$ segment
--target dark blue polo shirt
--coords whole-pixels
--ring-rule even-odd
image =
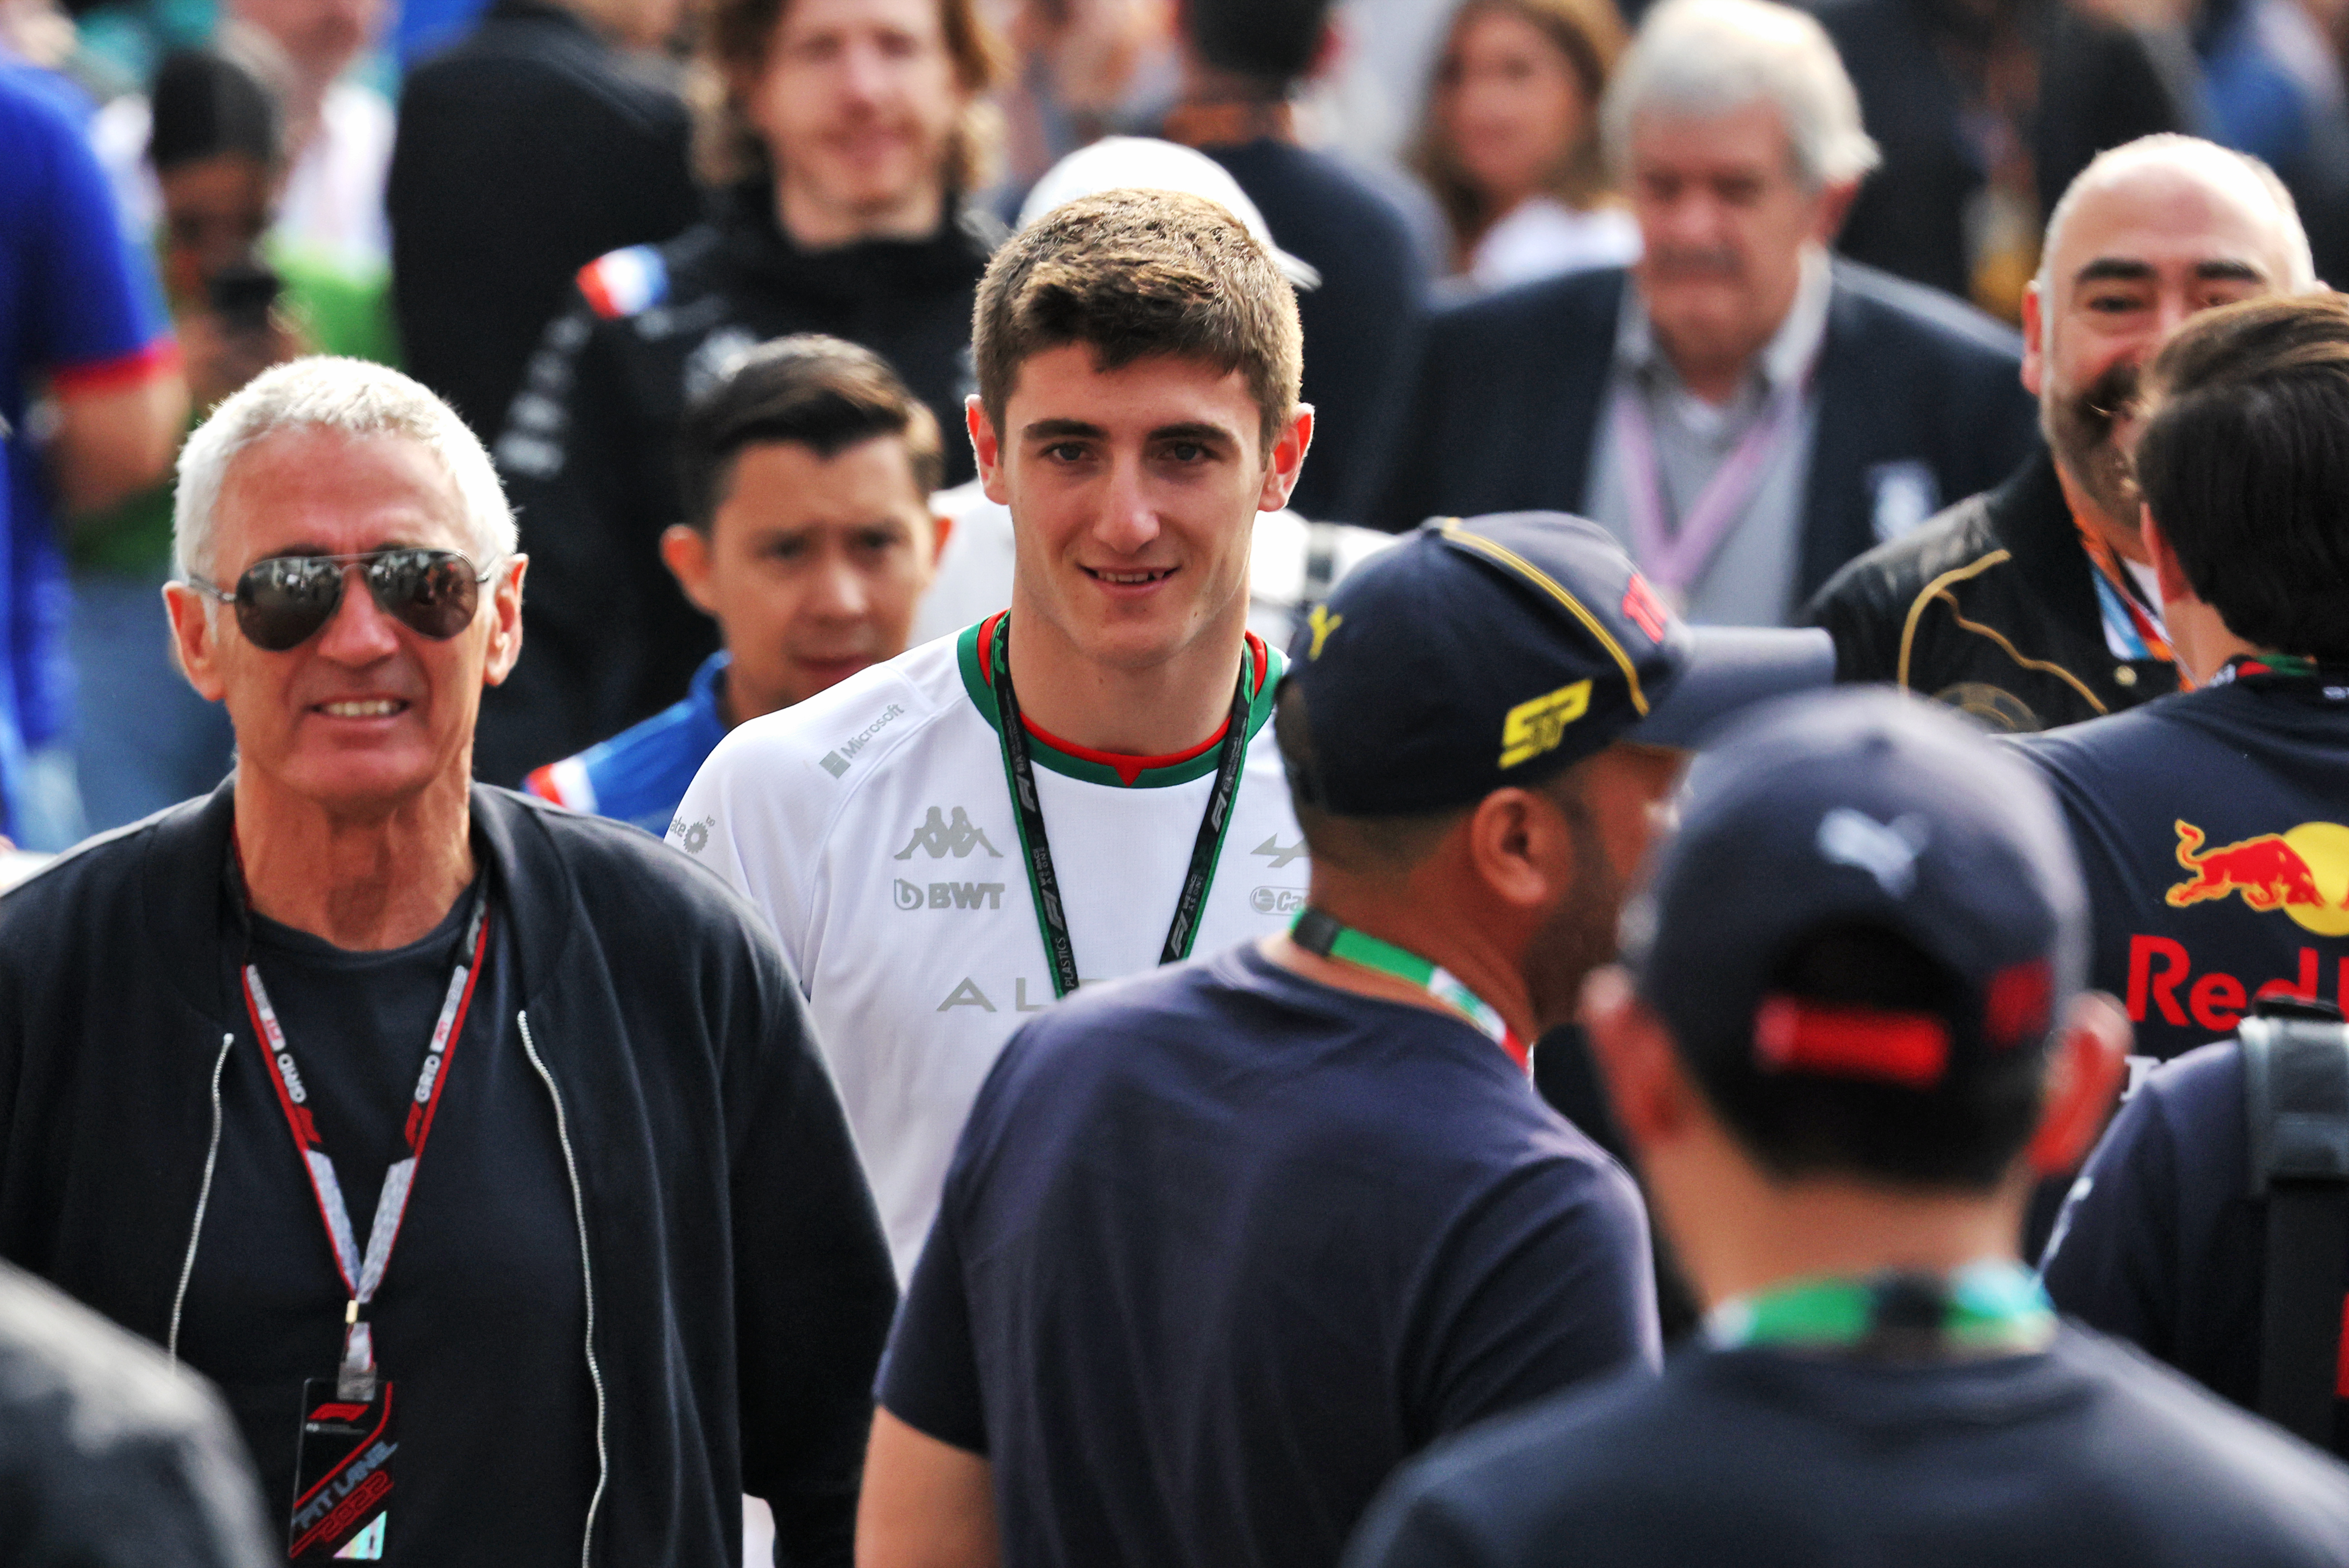
[[[991,1459],[1006,1563],[1019,1566],[1332,1564],[1364,1506],[1397,1462],[1442,1435],[1595,1375],[1658,1360],[1644,1210],[1625,1172],[1538,1099],[1517,1064],[1477,1030],[1448,1014],[1329,989],[1269,963],[1252,947],[1082,992],[1016,1033],[974,1105],[880,1376],[881,1403],[916,1429]]]
[[[2014,740],[2054,785],[2072,830],[2091,900],[2094,937],[2092,984],[2122,998],[2136,1026],[2137,1054],[2162,1061],[2231,1034],[2254,996],[2279,990],[2349,1002],[2349,687],[2255,676],[2168,698],[2107,718]]]
[[[1347,1568],[1977,1568],[2016,1563],[2066,1568],[2337,1568],[2349,1563],[2349,1470],[2107,1340],[2066,1327],[2042,1354],[1898,1363],[1765,1346],[1696,1351],[1676,1358],[1661,1381],[1627,1382],[1548,1402],[1444,1447],[1404,1471],[1366,1521]]]

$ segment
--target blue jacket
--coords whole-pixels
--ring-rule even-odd
[[[535,769],[523,784],[529,794],[573,809],[622,820],[661,837],[667,836],[675,809],[699,768],[728,731],[719,705],[719,682],[730,659],[723,650],[708,658],[696,672],[686,698],[641,722],[573,756]]]

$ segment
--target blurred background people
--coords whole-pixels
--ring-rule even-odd
[[[500,431],[532,350],[581,266],[611,251],[674,238],[701,213],[690,167],[691,123],[674,66],[656,52],[677,29],[683,0],[499,0],[467,37],[406,77],[387,195],[394,259],[393,287],[408,370],[451,403],[486,441]]]
[[[382,24],[386,0],[222,0],[221,38],[270,77],[280,101],[286,163],[275,222],[287,237],[316,249],[347,270],[380,271],[390,258],[383,198],[395,133],[393,109],[379,91],[346,76]],[[130,232],[146,233],[159,219],[161,198],[145,153],[151,137],[150,100],[127,94],[103,106],[91,128],[92,140],[108,170]]]
[[[660,540],[663,559],[690,600],[717,622],[722,646],[697,671],[685,700],[577,755],[533,770],[523,787],[555,803],[618,818],[665,837],[685,788],[729,729],[795,703],[906,649],[917,603],[934,578],[947,524],[929,508],[944,463],[936,421],[876,354],[838,339],[810,335],[786,338],[752,349],[687,411],[678,440],[686,521],[671,524]]]
[[[1570,271],[1630,265],[1640,254],[1639,227],[1613,195],[1599,132],[1598,109],[1626,36],[1611,0],[1467,0],[1454,14],[1431,89],[1413,163],[1441,205],[1451,230],[1450,270],[1476,289],[1489,289]]]
[[[26,67],[0,64],[0,439],[6,462],[0,573],[0,831],[28,848],[61,849],[82,835],[68,750],[73,675],[67,651],[69,592],[60,539],[66,529],[111,508],[165,475],[187,412],[187,387],[146,257],[127,245],[104,176],[77,125],[48,91],[28,83]]]
[[[947,430],[961,428],[974,290],[1001,226],[966,202],[991,155],[991,119],[981,99],[998,78],[999,49],[971,0],[726,0],[705,19],[704,61],[725,88],[710,126],[715,167],[728,173],[713,218],[666,244],[616,251],[583,269],[570,306],[548,327],[494,451],[518,507],[534,568],[528,612],[532,651],[485,709],[477,762],[484,778],[511,780],[677,701],[716,644],[716,630],[658,566],[661,532],[681,517],[672,449],[682,410],[745,349],[773,337],[814,330],[879,351]],[[973,472],[966,441],[945,450],[949,483]]]
[[[1330,0],[1183,0],[1181,20],[1182,98],[1163,122],[1164,139],[1202,151],[1230,172],[1283,247],[1315,269],[1319,281],[1298,298],[1305,336],[1305,399],[1316,408],[1313,459],[1300,477],[1291,506],[1309,518],[1350,520],[1362,500],[1396,404],[1408,389],[1426,287],[1433,265],[1398,199],[1334,157],[1299,143],[1292,99],[1330,47]]]
[[[152,86],[149,157],[163,204],[154,243],[195,409],[207,410],[267,368],[316,351],[391,364],[397,359],[381,274],[351,274],[316,248],[287,237],[274,223],[285,168],[277,104],[261,78],[232,53],[194,50],[167,56]],[[233,741],[224,713],[194,695],[173,664],[155,613],[159,589],[170,575],[172,485],[159,483],[76,531],[71,549],[74,603],[70,645],[78,692],[73,750],[88,830],[106,831],[209,789],[227,772]]]
[[[1875,158],[1850,86],[1824,32],[1805,14],[1762,0],[1671,0],[1651,14],[1618,69],[1602,113],[1611,159],[1625,179],[1645,245],[1635,266],[1561,276],[1446,308],[1432,323],[1415,398],[1397,438],[1373,522],[1398,530],[1431,515],[1551,506],[1591,516],[1624,542],[1657,589],[1696,621],[1764,626],[1785,622],[1842,562],[2001,476],[2029,447],[2033,408],[2015,380],[2020,348],[2003,328],[1958,302],[1826,254],[1826,244]]]
[[[1824,588],[1806,613],[1836,636],[1842,679],[1892,682],[1964,709],[1998,729],[2034,732],[2119,711],[2175,691],[2179,684],[2125,447],[2141,367],[2186,317],[2237,299],[2314,287],[2309,248],[2287,192],[2263,166],[2204,140],[2161,134],[2100,155],[2056,203],[2039,274],[2025,296],[2023,385],[2039,398],[2042,441],[1997,490],[1962,501],[1923,528],[1854,561]]]
[[[2023,292],[2035,270],[2043,224],[2064,189],[2098,151],[2150,133],[2202,129],[2199,75],[2183,30],[2141,18],[2119,19],[2120,5],[2060,0],[1820,0],[1816,12],[1841,53],[1885,161],[1852,207],[1837,244],[1846,255],[1971,301],[2011,323],[2021,319]]]

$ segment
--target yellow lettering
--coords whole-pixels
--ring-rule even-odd
[[[1499,766],[1505,769],[1519,765],[1560,746],[1566,728],[1587,712],[1592,682],[1587,678],[1512,708],[1505,718]]]

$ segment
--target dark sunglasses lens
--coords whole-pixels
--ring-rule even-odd
[[[431,550],[398,550],[382,554],[368,568],[369,587],[378,606],[420,634],[438,640],[453,638],[471,623],[478,605],[478,586],[470,561],[452,552]]]
[[[333,616],[342,596],[342,573],[330,562],[310,557],[281,557],[256,562],[238,581],[235,604],[237,621],[246,639],[268,651],[288,651],[314,635]]]

